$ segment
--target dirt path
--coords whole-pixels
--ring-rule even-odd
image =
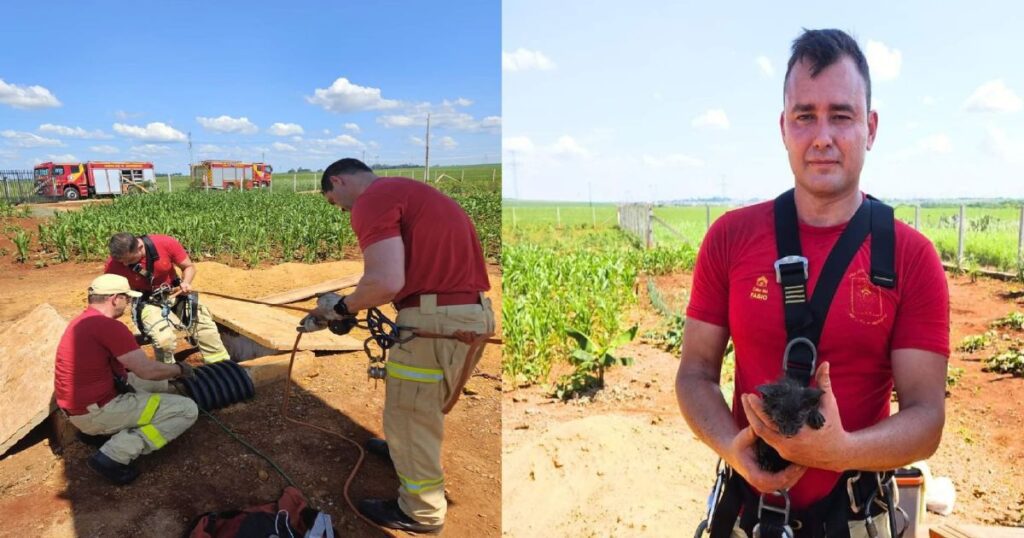
[[[0,462],[0,536],[179,536],[192,518],[207,511],[237,508],[276,500],[285,482],[262,460],[250,453],[202,415],[194,427],[159,452],[139,459],[140,478],[130,486],[118,488],[104,483],[84,465],[93,448],[74,441],[61,456],[53,455],[40,427]],[[500,347],[489,346],[475,376],[467,384],[474,394],[463,397],[447,419],[444,460],[450,502],[445,536],[498,536],[501,518],[500,497]],[[358,453],[340,440],[283,421],[279,415],[283,386],[280,382],[261,389],[255,399],[213,413],[284,468],[315,505],[328,512],[343,536],[380,536],[379,532],[356,519],[343,500],[342,487]],[[292,392],[293,415],[360,440],[382,435],[381,416],[385,388],[366,379],[366,358],[360,352],[313,357]],[[13,321],[41,302],[49,302],[64,316],[71,318],[84,308],[86,286],[101,270],[101,264],[61,264],[37,270],[15,263],[0,257],[0,327]],[[242,270],[210,262],[199,263],[197,288],[248,297],[257,297],[361,270],[361,263],[348,261],[314,265],[284,264],[260,270]],[[370,456],[351,488],[354,499],[370,496],[395,497],[398,481],[391,466]],[[500,272],[491,266],[492,295],[500,312]]]
[[[633,367],[613,369],[607,376],[607,388],[588,403],[559,403],[546,397],[542,386],[506,392],[503,404],[503,536],[535,536],[543,528],[548,536],[647,536],[690,535],[702,519],[717,457],[693,435],[681,417],[675,401],[673,384],[678,358],[646,344],[634,343],[622,349],[622,354],[637,359]],[[1024,421],[1016,403],[1024,399],[1024,379],[982,372],[980,359],[991,353],[983,351],[970,355],[955,351],[950,363],[965,372],[947,401],[947,421],[939,451],[928,461],[935,476],[950,476],[957,488],[957,508],[948,519],[929,513],[925,523],[955,522],[1024,526],[1024,440]],[[966,335],[984,333],[990,321],[1024,307],[1024,300],[1012,293],[1021,287],[997,281],[950,278],[954,346]],[[659,278],[656,284],[676,310],[684,307],[691,276],[683,274]],[[657,319],[644,296],[630,320],[641,324],[641,333],[657,327]]]

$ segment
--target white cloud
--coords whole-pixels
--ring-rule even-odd
[[[274,135],[281,136],[286,136],[304,134],[304,130],[300,125],[293,123],[284,123],[278,122],[271,125],[268,132]]]
[[[553,70],[557,67],[551,60],[540,51],[533,51],[523,48],[519,48],[511,53],[502,51],[502,70],[509,72],[536,70]]]
[[[410,143],[417,146],[421,147],[425,146],[425,143],[423,139],[419,137],[414,136],[410,136],[409,139]]]
[[[152,122],[143,127],[117,123],[113,124],[113,130],[122,135],[140,139],[144,141],[159,142],[184,142],[187,138],[185,134],[162,122]]]
[[[448,150],[456,148],[458,144],[452,137],[448,136],[443,136],[439,141],[442,148]]]
[[[454,102],[454,104],[458,106],[467,107],[473,104],[473,101],[469,99],[461,97],[458,97]]]
[[[948,135],[941,133],[937,133],[920,140],[918,143],[919,148],[926,152],[935,153],[950,153],[952,150],[952,143]]]
[[[507,137],[502,140],[502,151],[526,153],[530,153],[535,150],[535,146],[530,138],[523,136],[518,136],[514,137]]]
[[[331,134],[331,130],[326,128],[322,130],[322,133],[325,135],[329,135]]]
[[[29,147],[54,146],[64,146],[65,144],[59,140],[40,136],[32,133],[10,130],[2,130],[0,134],[2,137],[8,139],[8,144],[13,146],[26,148]]]
[[[119,149],[117,147],[110,145],[98,145],[94,146],[90,146],[89,149],[92,152],[106,154],[114,154],[119,153]]]
[[[280,142],[275,142],[272,144],[272,148],[277,151],[288,152],[294,152],[298,150],[295,147],[289,144]]]
[[[420,103],[409,108],[405,114],[395,114],[379,116],[376,121],[388,128],[399,128],[425,126],[427,122],[427,114],[430,113],[430,123],[432,128],[451,128],[457,130],[473,132],[482,131],[496,133],[500,132],[501,122],[501,116],[488,116],[479,121],[472,115],[455,108],[455,102],[445,100],[439,105],[434,105],[430,103]]]
[[[1009,137],[1002,129],[995,127],[989,127],[986,139],[983,147],[992,153],[1009,163],[1018,164],[1024,164],[1024,139],[1014,139]]]
[[[578,143],[574,138],[568,135],[563,135],[558,139],[556,143],[548,149],[552,154],[557,156],[578,157],[589,157],[591,152]]]
[[[28,86],[19,86],[15,84],[9,84],[0,78],[0,103],[6,104],[12,107],[21,109],[36,108],[58,107],[63,104],[46,88],[38,85]]]
[[[198,146],[197,151],[200,153],[208,154],[217,153],[222,153],[226,151],[223,147],[217,145],[211,144],[202,144]]]
[[[258,127],[254,124],[246,117],[235,118],[225,115],[214,118],[210,117],[196,117],[196,119],[205,129],[216,132],[228,133],[253,134],[258,132]]]
[[[774,77],[774,68],[770,60],[767,56],[761,55],[756,58],[755,60],[758,66],[763,74],[769,77]]]
[[[108,139],[113,137],[100,130],[88,131],[80,127],[71,127],[46,123],[39,126],[38,131],[72,138],[91,139]]]
[[[172,148],[161,144],[142,144],[144,145],[134,146],[129,149],[130,152],[145,156],[158,156],[170,154],[172,152]]]
[[[1024,106],[1024,101],[1011,89],[1007,87],[1002,79],[996,79],[987,82],[978,87],[967,100],[964,106],[968,111],[977,112],[1019,112]]]
[[[326,110],[333,112],[350,112],[364,110],[374,110],[395,108],[401,104],[398,100],[382,99],[380,88],[376,88],[359,86],[351,83],[347,78],[340,77],[329,87],[325,89],[318,88],[314,90],[314,95],[306,97],[307,102],[320,106]]]
[[[363,147],[364,145],[362,142],[348,134],[344,134],[333,138],[325,140],[325,144],[333,146],[350,147]]]
[[[135,112],[135,113],[123,111],[124,110],[118,110],[113,113],[117,119],[124,120],[136,118],[142,116],[142,113]]]
[[[359,125],[355,123],[350,122],[344,124],[344,128],[352,132],[357,134],[361,132]]]
[[[480,121],[480,128],[485,129],[500,129],[502,122],[502,118],[499,116],[487,116]]]
[[[868,61],[871,77],[873,81],[885,81],[894,80],[899,77],[902,63],[902,52],[896,49],[891,49],[883,43],[871,40],[869,40],[865,51],[865,55]]]
[[[693,127],[704,128],[728,129],[730,124],[725,111],[721,109],[709,109],[699,116],[695,117],[691,123]]]
[[[658,157],[644,154],[641,161],[646,165],[653,168],[697,167],[701,167],[705,164],[703,160],[683,154],[674,153],[662,157]]]
[[[65,154],[47,154],[45,159],[38,159],[41,161],[47,161],[51,162],[58,163],[78,162],[79,160],[76,156],[72,154],[67,153]]]

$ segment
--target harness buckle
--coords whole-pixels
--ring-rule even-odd
[[[753,538],[761,538],[761,521],[763,512],[767,511],[782,515],[783,520],[782,531],[783,538],[794,538],[794,532],[792,528],[789,524],[790,506],[790,498],[786,490],[780,490],[766,494],[762,493],[759,499],[758,512],[757,517],[758,521],[753,528]],[[786,504],[781,508],[764,503],[766,495],[782,496]]]
[[[815,344],[809,339],[805,337],[797,337],[789,341],[785,347],[782,361],[783,371],[784,373],[788,371],[789,363],[789,358],[791,351],[796,344],[803,344],[810,348],[811,352],[810,376],[813,376],[816,369],[818,354]]]
[[[796,263],[802,264],[804,279],[808,280],[808,260],[805,256],[791,255],[779,259],[774,262],[774,265],[777,283],[782,284],[782,276],[781,265],[798,264]]]

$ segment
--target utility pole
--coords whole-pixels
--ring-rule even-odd
[[[192,182],[194,182],[193,167],[194,162],[193,159],[192,148],[191,133],[189,130],[188,135],[188,144],[189,158],[190,180]]]
[[[429,182],[429,158],[430,136],[430,115],[428,112],[427,117],[426,129],[425,150],[425,174],[424,176],[425,182]]]

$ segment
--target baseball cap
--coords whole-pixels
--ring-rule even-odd
[[[112,274],[103,274],[92,281],[89,288],[89,293],[93,295],[107,295],[126,294],[132,297],[141,297],[141,293],[131,289],[128,280],[123,276]]]

